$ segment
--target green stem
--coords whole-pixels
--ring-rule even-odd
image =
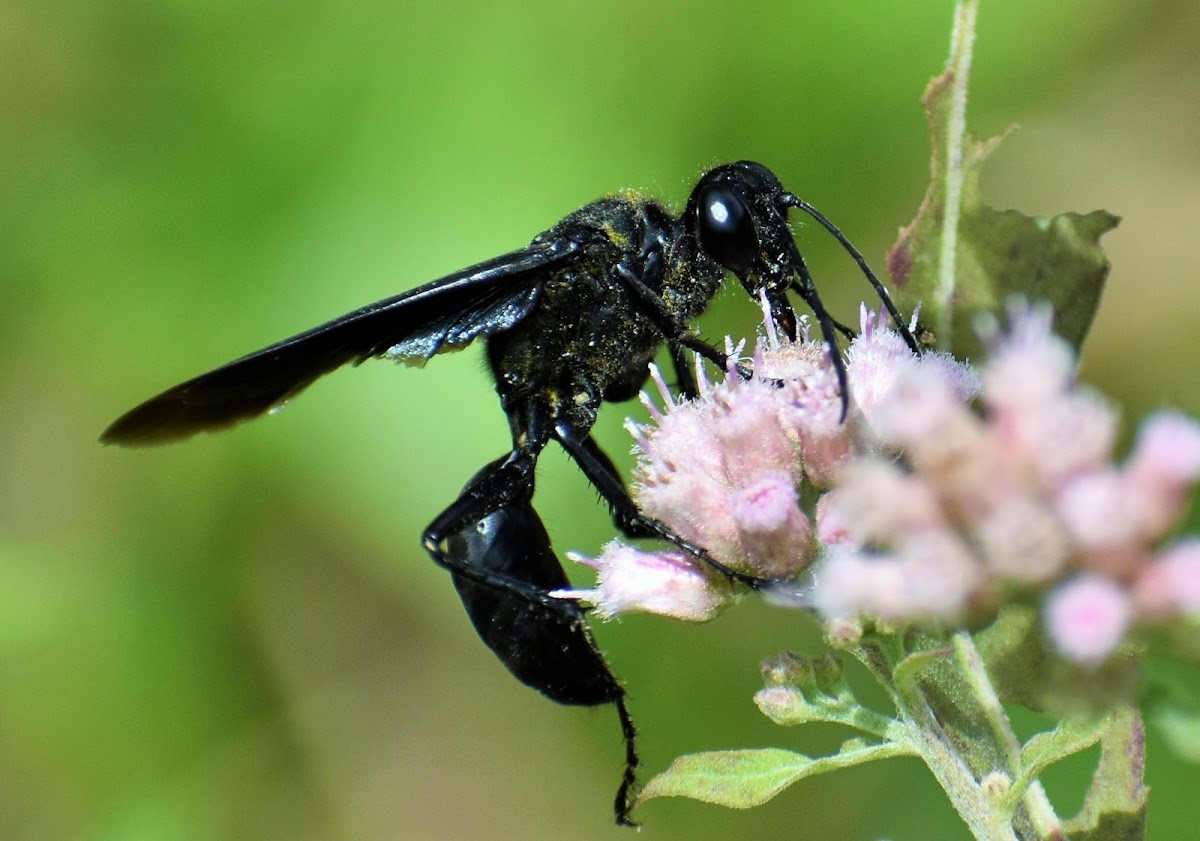
[[[971,636],[965,632],[959,631],[952,638],[956,662],[978,707],[982,711],[989,731],[1005,759],[1010,777],[1015,783],[1022,768],[1021,746],[987,672],[986,668]],[[1034,780],[1028,785],[1022,799],[1034,828],[1041,837],[1054,837],[1054,833],[1061,833],[1061,823],[1046,795],[1040,781]]]
[[[957,236],[964,180],[963,155],[966,126],[967,87],[972,57],[979,0],[959,0],[956,7],[950,54],[947,65],[952,74],[952,106],[945,125],[945,171],[942,228],[938,261],[937,279],[934,294],[936,301],[935,310],[939,315],[939,322],[936,326],[937,335],[948,337],[952,335],[952,301],[956,284],[956,266]]]
[[[1014,838],[1013,817],[996,799],[985,796],[977,780],[994,771],[1005,771],[1013,781],[1021,769],[1021,747],[970,636],[961,632],[953,636],[954,663],[945,662],[945,684],[970,697],[967,706],[981,717],[983,721],[964,721],[965,709],[935,715],[937,702],[952,702],[955,692],[926,694],[918,684],[891,688],[893,699],[900,698],[901,714],[911,719],[919,733],[925,761],[977,838]],[[948,66],[951,77],[951,106],[943,125],[944,173],[943,215],[935,292],[935,312],[939,313],[938,335],[952,336],[952,302],[956,286],[957,237],[964,185],[964,156],[967,94],[979,0],[957,0]],[[1033,780],[1023,796],[1024,813],[1017,824],[1043,838],[1060,831],[1060,823],[1039,782]]]
[[[850,650],[890,695],[896,707],[896,717],[901,729],[891,738],[910,747],[926,764],[977,841],[1020,841],[1012,826],[1009,813],[1003,807],[999,799],[988,795],[978,781],[969,764],[958,751],[954,741],[940,725],[938,715],[916,682],[900,687],[895,680],[894,663],[903,654],[886,645],[888,638],[866,638]]]
[[[916,745],[922,758],[977,841],[1020,841],[1012,826],[1009,816],[997,800],[988,796],[950,741],[939,732],[933,711],[927,708],[912,717],[913,726],[910,737]]]

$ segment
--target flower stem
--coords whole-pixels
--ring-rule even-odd
[[[989,794],[980,783],[969,759],[961,753],[962,741],[942,726],[942,718],[949,718],[938,701],[952,696],[926,692],[918,681],[896,680],[894,667],[902,654],[895,649],[896,637],[872,635],[851,648],[852,653],[871,673],[892,698],[902,733],[892,739],[905,742],[920,756],[945,792],[955,809],[978,841],[1018,841],[1022,838],[1013,828],[1010,813],[1003,806],[1000,799]],[[944,671],[949,659],[943,656],[937,660]]]
[[[1012,827],[1009,817],[996,800],[989,797],[948,739],[938,732],[935,712],[927,707],[914,717],[911,737],[915,742],[922,758],[977,841],[1018,841],[1019,837]]]
[[[979,652],[971,636],[961,630],[952,637],[956,661],[979,708],[984,714],[987,726],[1006,758],[1011,779],[1015,779],[1021,768],[1021,746],[991,681]],[[1039,837],[1053,837],[1053,833],[1061,833],[1061,824],[1039,780],[1032,780],[1022,799],[1030,820]]]
[[[963,163],[968,79],[971,65],[979,0],[959,0],[956,6],[950,53],[947,65],[951,75],[952,105],[944,127],[945,172],[943,204],[944,211],[940,241],[934,310],[940,317],[935,330],[939,336],[952,336],[952,301],[956,284],[956,266],[957,238],[964,179]]]
[[[908,640],[915,652],[897,634],[869,634],[848,648],[888,693],[896,708],[896,724],[888,738],[906,743],[926,764],[976,839],[1026,841],[1062,837],[1062,825],[1039,782],[1023,774],[1022,747],[970,634],[960,631],[946,639],[928,634]],[[1024,786],[1020,795],[1004,796],[1016,783]]]

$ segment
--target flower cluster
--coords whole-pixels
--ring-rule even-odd
[[[1074,384],[1075,357],[1069,346],[1050,331],[1050,311],[1013,306],[1010,332],[993,337],[990,358],[982,370],[982,416],[964,403],[944,379],[927,370],[906,372],[877,404],[871,423],[878,451],[845,466],[834,489],[819,501],[818,530],[827,550],[814,587],[814,604],[827,617],[865,615],[891,622],[956,621],[973,609],[991,607],[1012,593],[1048,591],[1042,621],[1059,653],[1081,663],[1099,663],[1113,651],[1133,622],[1168,618],[1200,610],[1200,541],[1188,541],[1160,550],[1156,547],[1180,516],[1200,471],[1200,425],[1179,413],[1162,412],[1144,422],[1132,455],[1119,467],[1112,462],[1118,415],[1099,394]]]
[[[654,423],[629,426],[640,452],[634,493],[642,510],[734,571],[759,578],[805,580],[802,602],[835,623],[860,617],[893,624],[920,622],[953,623],[1015,595],[1045,593],[1044,625],[1058,652],[1081,663],[1098,663],[1110,654],[1133,623],[1163,620],[1200,611],[1200,539],[1158,546],[1181,516],[1200,471],[1200,425],[1180,413],[1162,412],[1144,422],[1131,456],[1119,467],[1112,462],[1118,415],[1100,395],[1074,384],[1075,354],[1051,332],[1049,311],[1014,305],[1009,331],[989,337],[989,359],[979,372],[941,353],[914,354],[878,315],[863,310],[860,333],[847,348],[846,367],[851,400],[845,420],[840,389],[823,341],[779,341],[766,317],[766,332],[750,361],[752,376],[732,372],[714,386],[698,367],[699,399],[678,403],[654,370],[663,410],[644,397]],[[598,589],[568,593],[596,603],[605,615],[641,610],[698,620],[709,619],[732,598],[728,582],[680,551],[645,553],[614,542],[592,564],[600,570]]]
[[[628,424],[641,456],[635,474],[635,495],[641,509],[737,572],[768,579],[790,577],[808,565],[817,551],[810,517],[801,509],[798,488],[829,488],[842,467],[870,447],[868,429],[878,400],[906,370],[936,370],[959,400],[968,400],[979,388],[971,371],[943,355],[914,356],[897,333],[877,327],[877,317],[863,309],[861,334],[851,345],[846,367],[854,402],[845,423],[840,389],[824,343],[804,337],[800,342],[781,342],[767,319],[768,331],[752,358],[752,374],[730,373],[717,387],[709,383],[702,368],[696,371],[701,394],[696,401],[676,403],[656,369],[652,374],[667,411],[662,411],[643,396],[654,422],[651,428]]]
[[[677,402],[656,367],[650,370],[663,404],[661,410],[645,393],[641,396],[653,421],[648,426],[627,422],[640,454],[633,491],[641,510],[734,571],[760,579],[790,579],[804,569],[819,553],[811,516],[802,508],[801,487],[828,488],[840,467],[859,453],[862,430],[878,396],[908,367],[929,367],[943,373],[964,401],[979,390],[973,372],[941,354],[914,357],[896,332],[877,328],[877,317],[863,309],[861,335],[851,345],[846,367],[855,401],[844,423],[840,389],[824,343],[804,337],[795,343],[781,341],[766,316],[766,332],[747,369],[733,370],[739,348],[728,347],[732,370],[718,385],[710,382],[702,365],[697,364],[698,400]],[[613,541],[597,559],[574,558],[598,569],[596,589],[562,591],[559,595],[587,600],[604,616],[640,611],[699,621],[710,619],[733,598],[727,580],[679,551],[642,552]]]

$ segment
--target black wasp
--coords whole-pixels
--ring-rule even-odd
[[[166,390],[121,416],[103,433],[102,442],[133,446],[164,443],[257,417],[291,398],[321,376],[341,366],[378,356],[415,364],[483,337],[491,370],[512,437],[512,450],[483,467],[424,532],[423,544],[435,562],[448,570],[477,633],[516,678],[561,704],[616,704],[626,744],[626,767],[614,806],[618,823],[629,824],[637,757],[625,693],[595,646],[578,604],[548,594],[569,584],[532,503],[537,457],[552,439],[566,450],[610,507],[617,527],[628,535],[664,537],[738,580],[759,584],[727,570],[636,508],[615,468],[590,434],[602,402],[632,399],[648,379],[648,365],[665,342],[683,394],[694,397],[697,385],[684,356],[691,349],[724,369],[727,356],[689,332],[689,323],[707,307],[728,271],[736,275],[751,297],[766,299],[779,328],[795,339],[798,322],[786,294],[794,291],[813,311],[840,380],[846,407],[846,374],[836,342],[837,333],[853,334],[827,313],[787,223],[789,207],[807,212],[838,239],[864,271],[913,351],[918,349],[897,310],[857,249],[815,208],[785,190],[775,175],[761,164],[745,161],[713,168],[702,176],[679,216],[644,195],[622,193],[587,204],[521,248],[340,317]]]

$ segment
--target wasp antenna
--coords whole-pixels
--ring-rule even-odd
[[[905,320],[892,300],[886,289],[870,267],[861,253],[835,225],[812,205],[792,193],[785,193],[782,197],[783,204],[803,211],[824,227],[843,247],[855,261],[874,289],[891,317],[897,329],[911,350],[919,355],[921,351]],[[805,282],[811,290],[811,278]]]

